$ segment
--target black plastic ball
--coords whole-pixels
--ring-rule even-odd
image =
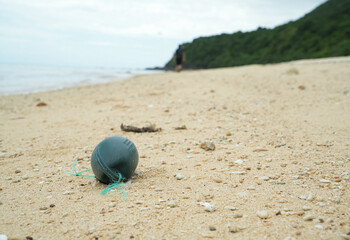
[[[126,138],[118,136],[114,136],[105,139],[96,146],[92,154],[91,159],[91,166],[96,178],[103,183],[109,184],[113,182],[122,180],[124,181],[130,178],[133,174],[138,164],[138,152],[133,142]]]

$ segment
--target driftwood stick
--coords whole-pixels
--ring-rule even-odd
[[[149,126],[140,128],[134,126],[121,124],[121,126],[120,126],[122,131],[129,132],[143,133],[144,132],[157,132],[161,131],[161,128],[156,128],[156,125],[154,124],[150,124]]]

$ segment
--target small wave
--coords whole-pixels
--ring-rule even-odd
[[[39,65],[4,64],[0,64],[0,96],[19,94],[23,94],[46,91],[55,90],[77,86],[102,83],[121,80],[139,74],[144,74],[160,72],[161,71],[153,71],[134,69],[103,68],[97,67],[95,68],[77,67],[45,66]]]

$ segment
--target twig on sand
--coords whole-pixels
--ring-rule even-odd
[[[156,128],[156,126],[155,124],[151,124],[148,126],[140,128],[134,126],[121,124],[121,126],[120,126],[122,131],[129,132],[143,133],[144,132],[157,132],[161,131],[161,128]]]
[[[183,125],[179,127],[175,127],[175,130],[187,130],[187,129],[186,125]]]

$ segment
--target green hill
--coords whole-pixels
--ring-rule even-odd
[[[184,43],[183,46],[187,60],[184,65],[184,68],[213,68],[235,66],[250,64],[261,64],[272,63],[302,59],[321,58],[326,57],[350,55],[350,0],[329,0],[298,20],[290,22],[272,29],[259,28],[255,31],[249,32],[238,32],[231,34],[224,34],[207,37],[202,37],[195,39],[190,43]],[[171,59],[165,66],[165,68],[173,67],[174,64]]]

